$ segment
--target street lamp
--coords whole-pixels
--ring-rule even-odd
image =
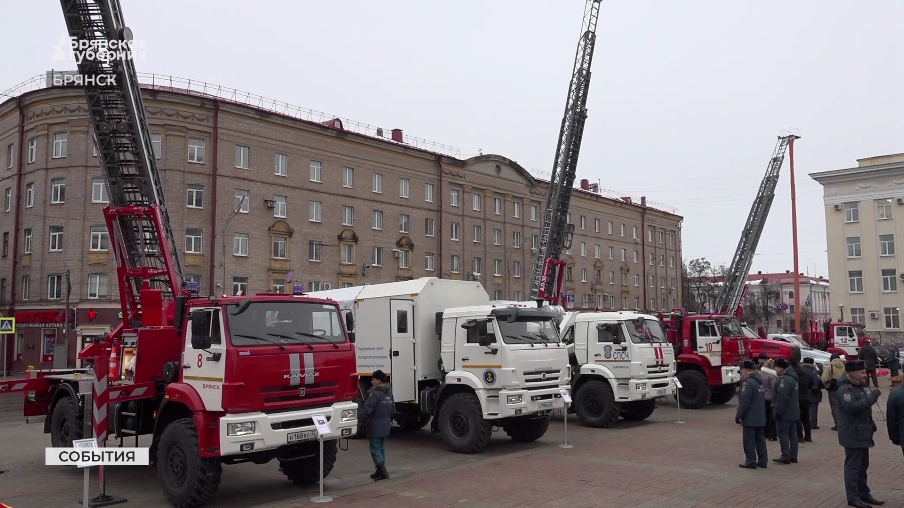
[[[226,229],[231,221],[240,210],[247,196],[246,195],[242,195],[238,203],[233,211],[227,219],[223,227],[222,234],[222,245],[223,281],[223,290],[225,296],[226,286]]]
[[[840,319],[839,321],[843,322],[844,320],[844,312],[843,314],[844,305],[842,302],[840,305],[839,303],[840,313]]]

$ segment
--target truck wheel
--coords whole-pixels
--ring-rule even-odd
[[[700,372],[693,370],[686,370],[678,373],[677,377],[683,387],[679,391],[679,400],[681,407],[688,409],[700,409],[707,403],[711,395],[711,389],[705,376]]]
[[[82,439],[83,433],[83,419],[77,415],[76,404],[70,396],[65,396],[59,400],[54,407],[51,419],[51,442],[53,447],[71,448],[73,440]]]
[[[157,451],[157,465],[158,477],[168,500],[177,508],[188,508],[198,506],[212,498],[217,490],[221,479],[222,467],[218,459],[200,457],[199,452],[199,441],[193,418],[185,418],[173,422],[166,427],[161,435]]]
[[[484,419],[479,401],[475,395],[470,393],[458,393],[449,397],[442,405],[439,416],[439,427],[446,443],[450,450],[457,453],[471,454],[481,451],[488,444],[492,431],[492,425]]]
[[[289,480],[298,485],[307,486],[317,484],[320,478],[320,473],[319,466],[320,462],[319,451],[319,443],[317,445],[313,456],[297,460],[279,460],[280,470]],[[328,477],[334,466],[337,458],[338,446],[338,440],[332,440],[323,442],[324,458],[324,478]]]
[[[529,418],[521,418],[513,422],[503,426],[503,429],[510,438],[517,442],[532,442],[537,440],[545,434],[550,424],[550,418],[547,414],[542,417]]]
[[[712,404],[721,405],[731,401],[735,394],[735,384],[730,384],[728,385],[722,385],[712,389],[712,393],[709,400]]]
[[[576,413],[583,424],[590,427],[606,428],[612,425],[617,421],[620,411],[613,394],[612,389],[607,380],[590,380],[579,388],[575,402]]]
[[[406,431],[414,431],[419,430],[426,426],[430,421],[430,415],[420,415],[422,414],[412,415],[408,414],[397,418],[395,420],[401,430]]]
[[[655,399],[645,400],[629,402],[625,404],[625,409],[622,413],[623,419],[631,421],[643,421],[652,415],[656,407]]]

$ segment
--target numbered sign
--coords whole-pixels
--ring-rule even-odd
[[[680,382],[677,378],[673,378],[674,383],[676,387],[676,388],[681,389],[683,388],[682,384]]]
[[[331,433],[331,429],[328,420],[322,415],[314,415],[313,420],[317,430],[319,436],[327,435]]]
[[[572,399],[570,395],[570,391],[571,390],[567,389],[562,388],[564,389],[559,389],[559,392],[563,399],[566,403],[572,403]]]

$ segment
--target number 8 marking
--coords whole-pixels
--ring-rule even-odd
[[[202,354],[198,354],[197,363],[197,367],[200,368],[202,367]]]

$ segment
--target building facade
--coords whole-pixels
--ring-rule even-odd
[[[809,174],[824,187],[824,196],[829,274],[834,302],[832,318],[861,322],[873,337],[887,337],[895,341],[904,337],[901,330],[901,308],[904,304],[904,269],[898,260],[896,240],[904,234],[904,159],[904,154],[899,154],[859,159],[856,167]]]
[[[376,136],[352,132],[338,119],[318,123],[187,90],[146,86],[142,87],[155,157],[162,176],[168,209],[185,280],[198,281],[201,295],[292,291],[292,284],[303,283],[307,291],[429,276],[480,281],[493,299],[524,299],[529,297],[531,271],[542,224],[547,186],[514,161],[494,154],[463,159],[415,147],[399,129]],[[5,200],[0,219],[3,247],[0,259],[0,308],[17,318],[19,331],[8,347],[13,370],[48,367],[56,349],[68,350],[69,365],[86,337],[104,334],[120,321],[115,261],[102,214],[108,195],[94,143],[83,91],[72,87],[48,87],[30,91],[0,104],[0,144],[6,155],[0,174],[0,188]],[[572,247],[564,256],[568,264],[565,288],[578,308],[655,310],[680,307],[681,217],[631,200],[606,197],[585,182],[572,196],[570,220],[576,225]],[[67,273],[77,320],[67,343],[63,340]]]

